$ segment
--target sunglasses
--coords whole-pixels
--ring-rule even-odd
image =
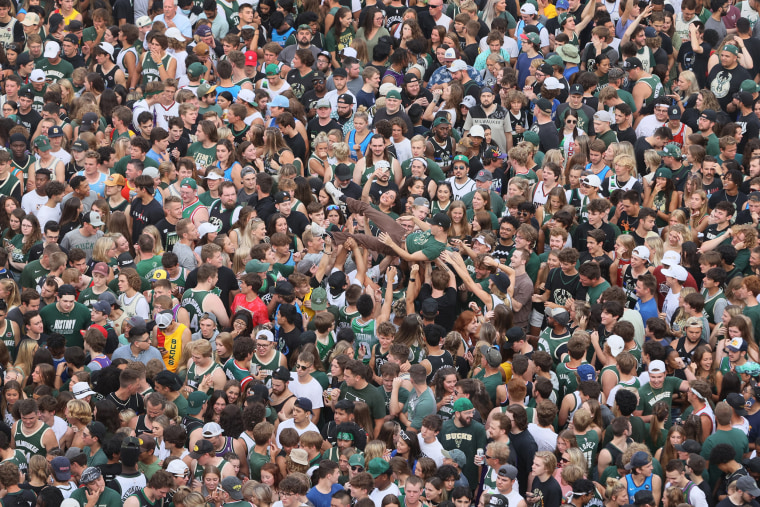
[[[577,120],[571,120],[569,119],[565,121],[567,122],[565,123],[570,124],[577,124]]]
[[[331,211],[336,210],[336,211],[340,209],[338,205],[329,205],[326,207],[326,211]]]
[[[309,367],[310,366],[298,364],[297,367],[297,369],[302,370],[307,370]]]
[[[466,168],[466,166],[455,166],[454,165],[453,170],[465,170]]]
[[[362,472],[364,471],[364,467],[360,466],[352,466],[351,469],[352,471],[361,473]]]

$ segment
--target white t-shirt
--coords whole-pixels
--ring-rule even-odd
[[[376,507],[381,507],[383,498],[390,494],[394,496],[400,496],[400,490],[395,484],[391,483],[385,490],[381,491],[376,488],[370,493],[369,497],[374,503]]]
[[[46,195],[40,196],[35,190],[28,192],[22,196],[21,206],[24,211],[28,214],[32,214],[36,216],[38,209],[48,201],[48,197]],[[42,224],[40,224],[41,228],[42,230]]]
[[[305,397],[311,400],[314,409],[319,409],[324,406],[322,394],[323,390],[318,381],[312,377],[309,383],[301,384],[298,380],[296,372],[291,372],[291,380],[288,387],[297,398]]]
[[[429,444],[424,442],[424,440],[419,433],[417,436],[421,451],[427,457],[433,459],[438,467],[443,466],[443,457],[442,453],[443,447],[437,439],[433,441],[435,442]]]
[[[308,426],[304,429],[300,429],[295,426],[294,420],[295,419],[291,418],[281,422],[278,427],[276,435],[276,440],[279,445],[279,437],[283,429],[288,428],[292,428],[296,430],[299,436],[308,431],[314,431],[319,433],[318,427],[314,424],[310,422]]]
[[[48,221],[52,221],[56,222],[60,221],[61,213],[61,207],[60,203],[53,208],[46,206],[41,206],[38,210],[36,214],[41,230],[44,231],[45,226]]]
[[[557,439],[557,435],[551,428],[543,428],[531,422],[528,426],[528,430],[535,440],[538,447],[538,451],[553,451],[556,447]]]

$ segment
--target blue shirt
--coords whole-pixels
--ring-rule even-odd
[[[189,19],[185,16],[178,10],[178,11],[172,21],[180,31],[185,38],[190,39],[193,37],[192,31],[192,26]],[[164,19],[164,14],[160,14],[154,18],[154,22],[159,21],[163,22],[166,26],[167,23]]]
[[[162,356],[158,349],[152,346],[148,349],[139,353],[136,357],[133,355],[129,344],[117,348],[112,355],[112,361],[118,358],[123,358],[129,361],[138,361],[147,364],[152,359],[157,359],[163,362]]]
[[[331,489],[330,493],[326,494],[321,493],[315,488],[317,487],[312,487],[307,493],[307,499],[313,503],[315,507],[330,507],[331,498],[333,494],[344,489],[340,484],[334,484]]]
[[[649,301],[643,303],[640,298],[638,299],[634,309],[641,314],[642,319],[645,325],[648,319],[652,317],[658,318],[659,316],[656,298],[652,297]]]

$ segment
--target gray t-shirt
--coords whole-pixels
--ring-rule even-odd
[[[77,228],[66,234],[61,242],[60,246],[68,251],[72,248],[79,248],[85,251],[88,263],[91,259],[94,245],[97,240],[104,235],[103,231],[99,230],[93,236],[85,236],[81,234],[81,228]]]
[[[173,248],[173,252],[177,255],[178,259],[179,266],[191,271],[196,268],[196,261],[193,250],[188,246],[181,243],[176,243]]]
[[[727,35],[727,30],[723,22],[714,20],[711,15],[705,23],[705,29],[712,29],[716,31],[719,35],[718,40],[723,40]]]

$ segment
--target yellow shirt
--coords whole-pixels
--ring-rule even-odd
[[[176,373],[180,365],[183,344],[182,343],[182,337],[184,330],[188,328],[183,324],[177,323],[174,332],[170,333],[166,333],[166,331],[159,330],[159,333],[163,334],[164,339],[163,346],[166,352],[162,354],[165,365],[168,370]]]
[[[554,5],[550,3],[544,8],[543,9],[543,14],[547,19],[551,19],[557,17],[557,13],[555,5]]]

